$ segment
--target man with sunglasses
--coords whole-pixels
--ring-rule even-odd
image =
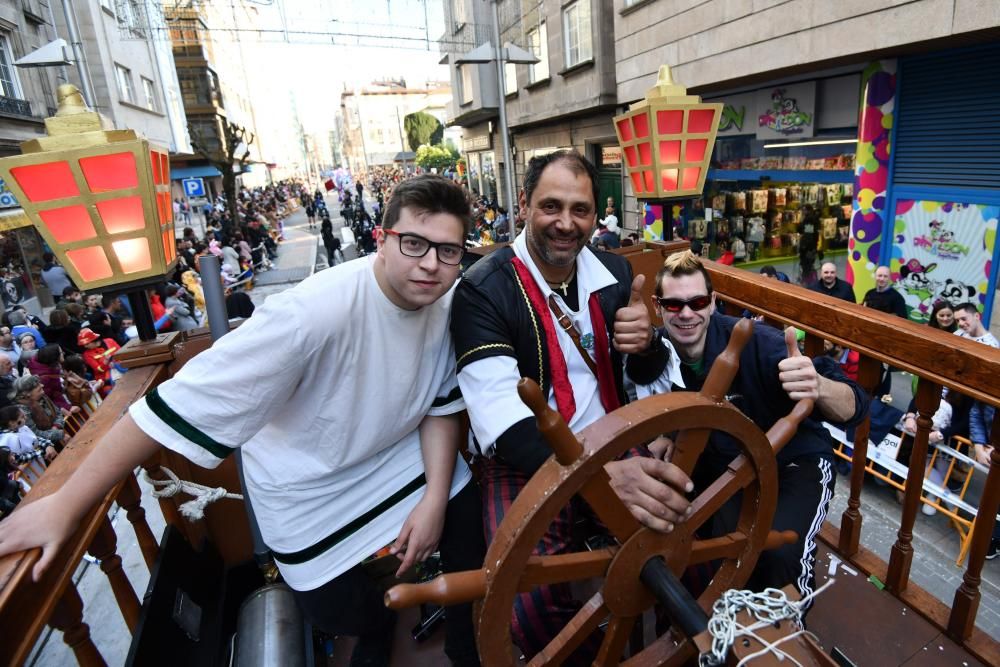
[[[778,453],[778,503],[772,529],[796,531],[798,542],[762,554],[746,587],[758,591],[768,587],[780,588],[793,582],[804,597],[813,591],[816,538],[824,520],[834,486],[833,456],[830,437],[820,422],[825,420],[846,426],[857,425],[867,413],[870,399],[860,386],[846,377],[833,359],[825,356],[813,360],[800,354],[792,328],[786,330],[784,336],[775,328],[757,325],[740,358],[740,369],[729,390],[728,400],[765,432],[779,419],[789,413],[797,400],[814,399],[814,413],[802,423],[793,439]],[[710,276],[699,258],[689,251],[669,256],[656,277],[654,308],[665,325],[657,333],[670,342],[680,358],[680,377],[639,387],[639,396],[665,391],[699,391],[714,360],[725,350],[738,319],[717,313]],[[721,432],[714,432],[692,475],[696,489],[704,489],[721,475],[740,450],[735,441]],[[711,519],[711,535],[724,535],[736,529],[740,504],[735,496]],[[663,439],[650,450],[669,459],[671,441]]]
[[[484,549],[478,492],[459,453],[462,400],[455,376],[455,363],[449,328],[450,305],[472,213],[463,189],[444,178],[428,175],[401,182],[390,197],[376,254],[328,269],[271,298],[244,323],[193,359],[173,377],[135,404],[61,490],[17,511],[0,524],[0,554],[40,546],[44,552],[35,570],[36,580],[85,511],[125,475],[164,446],[205,467],[214,467],[241,446],[246,485],[265,542],[310,623],[330,634],[357,636],[352,665],[388,665],[395,614],[383,607],[382,596],[360,567],[361,561],[395,539],[392,550],[404,560],[397,576],[440,546],[444,568],[449,571],[480,568]],[[444,649],[456,665],[478,665],[470,605],[449,608]]]
[[[518,204],[527,225],[510,246],[496,251],[472,265],[456,290],[452,321],[458,365],[458,380],[467,404],[477,452],[483,457],[481,484],[487,540],[491,540],[513,500],[552,452],[539,432],[532,411],[520,400],[515,386],[521,377],[532,378],[575,433],[627,401],[624,389],[625,357],[629,377],[636,383],[649,383],[665,371],[669,355],[661,340],[653,338],[648,311],[639,294],[645,277],[634,277],[625,258],[585,247],[595,225],[598,176],[594,165],[574,151],[560,151],[530,160]],[[653,529],[668,531],[685,517],[689,505],[683,493],[690,481],[676,466],[653,458],[632,457],[606,466],[613,488],[637,519]],[[512,618],[512,637],[529,660],[547,645],[580,608],[567,584],[540,587],[517,597]],[[575,550],[570,529],[589,513],[576,498],[550,527],[535,553],[559,553]],[[595,649],[592,640],[575,653],[570,663],[590,663]]]

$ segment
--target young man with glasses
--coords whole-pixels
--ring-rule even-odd
[[[44,569],[83,513],[117,481],[164,446],[208,468],[241,446],[246,484],[266,544],[310,623],[330,634],[359,636],[351,664],[387,665],[395,616],[383,606],[382,596],[362,570],[361,561],[394,540],[393,549],[403,560],[400,574],[440,546],[446,571],[480,568],[483,548],[478,492],[458,451],[461,437],[458,414],[465,407],[456,382],[454,354],[448,327],[451,301],[472,211],[461,187],[438,176],[420,176],[398,184],[387,206],[384,233],[373,256],[332,267],[271,298],[248,319],[135,405],[60,490],[19,510],[0,524],[0,554],[41,545],[44,551],[34,574]],[[456,665],[478,665],[469,605],[448,609],[445,649]]]
[[[834,486],[831,440],[821,423],[824,419],[844,426],[857,425],[867,413],[870,399],[860,386],[847,378],[833,359],[825,356],[811,359],[800,354],[791,327],[783,335],[775,328],[757,325],[740,358],[740,369],[729,390],[728,400],[765,432],[801,399],[815,400],[813,415],[803,421],[793,439],[777,454],[779,495],[773,530],[794,530],[798,536],[797,542],[762,554],[746,587],[760,591],[767,587],[779,588],[794,582],[803,597],[813,591],[816,537],[825,517]],[[665,327],[657,331],[677,352],[680,359],[680,376],[639,388],[639,396],[674,390],[699,391],[713,362],[724,351],[739,319],[716,313],[711,280],[700,259],[688,250],[668,257],[656,278],[654,306]],[[704,489],[721,475],[740,450],[730,436],[714,431],[692,474],[696,489]],[[715,514],[711,522],[712,535],[721,535],[736,529],[740,504],[736,496]],[[663,439],[650,450],[666,457],[672,448],[669,440]]]
[[[472,265],[456,290],[452,327],[458,359],[458,380],[467,404],[477,452],[484,457],[482,471],[484,522],[490,540],[518,493],[552,453],[536,426],[532,411],[520,400],[515,386],[521,377],[533,378],[575,433],[626,402],[623,367],[627,356],[629,378],[638,383],[650,382],[666,370],[669,354],[659,339],[653,339],[648,311],[640,296],[644,277],[633,278],[629,263],[623,257],[585,247],[595,225],[598,175],[593,165],[576,152],[561,151],[530,160],[518,204],[527,224],[510,247],[497,250]],[[683,494],[689,480],[676,466],[651,458],[632,457],[606,466],[612,486],[639,521],[654,529],[668,531],[686,516],[689,504]],[[547,645],[580,608],[567,584],[540,587],[517,597],[512,617],[512,637],[529,660]],[[550,527],[535,553],[555,554],[575,550],[571,534],[574,523],[588,512],[576,498]],[[593,639],[575,653],[570,663],[591,662],[596,647]]]

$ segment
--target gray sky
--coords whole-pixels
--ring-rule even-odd
[[[448,80],[448,68],[437,64],[440,59],[437,42],[443,32],[443,0],[259,0],[248,3],[257,8],[259,32],[239,31],[239,37],[243,42],[257,123],[266,152],[281,161],[295,134],[295,112],[306,132],[323,134],[333,127],[333,118],[339,109],[339,96],[344,87],[362,85],[376,79],[404,77],[410,85],[421,85],[427,80]]]

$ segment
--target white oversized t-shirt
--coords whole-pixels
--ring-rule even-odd
[[[330,268],[271,298],[243,325],[188,362],[179,373],[129,410],[142,431],[201,466],[214,467],[235,447],[242,447],[246,484],[265,543],[273,550],[284,579],[296,590],[310,590],[324,584],[396,538],[404,520],[423,495],[423,465],[417,428],[425,415],[449,415],[465,409],[455,377],[454,352],[448,325],[454,289],[435,303],[415,311],[402,310],[387,299],[374,279],[373,257]],[[458,454],[450,493],[453,497],[472,477]]]

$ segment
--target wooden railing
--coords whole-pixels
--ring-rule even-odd
[[[897,540],[884,560],[860,546],[863,518],[860,501],[869,433],[867,421],[856,430],[850,497],[839,528],[826,524],[822,538],[860,571],[880,577],[891,593],[919,612],[986,664],[1000,664],[1000,646],[974,626],[980,598],[980,578],[1000,498],[1000,425],[994,424],[991,441],[995,447],[972,538],[967,569],[950,608],[909,582],[909,572],[914,553],[912,536],[923,478],[931,420],[942,386],[999,407],[996,378],[1000,377],[1000,352],[971,341],[752,273],[708,262],[709,271],[719,297],[738,310],[745,308],[806,331],[807,352],[819,354],[824,338],[861,352],[860,383],[871,392],[877,386],[883,362],[919,377],[916,401],[919,416]],[[151,566],[159,550],[139,506],[139,485],[129,476],[86,515],[74,537],[65,545],[39,582],[31,581],[31,569],[38,557],[37,550],[0,559],[0,619],[6,640],[0,643],[0,664],[22,664],[46,624],[61,630],[81,665],[104,664],[83,620],[83,605],[71,578],[85,551],[100,559],[130,631],[139,617],[138,598],[122,572],[106,511],[117,498],[135,528],[147,565]],[[57,490],[127,409],[129,405],[171,375],[186,360],[209,345],[208,335],[190,336],[157,363],[130,370],[92,418],[87,421],[29,494],[26,503]],[[239,503],[212,505],[202,523],[182,521],[173,502],[160,501],[167,522],[177,526],[194,546],[209,538],[228,563],[244,562],[253,556],[244,515]],[[238,477],[230,463],[208,472],[166,451],[145,467],[152,472],[163,462],[184,479],[239,491]],[[664,253],[687,247],[684,242],[622,249],[636,272],[647,276],[644,292],[648,298]]]
[[[897,540],[890,549],[887,562],[861,546],[863,519],[860,500],[865,472],[870,426],[868,418],[855,432],[848,507],[842,516],[840,529],[827,522],[821,534],[824,540],[867,575],[875,574],[892,594],[912,607],[986,664],[1000,664],[1000,644],[974,626],[980,602],[981,575],[1000,500],[1000,410],[990,431],[993,452],[973,531],[966,572],[950,607],[910,582],[910,570],[914,555],[913,532],[925,473],[931,418],[940,403],[942,386],[992,406],[1000,406],[1000,350],[939,330],[742,270],[706,261],[715,291],[728,305],[729,312],[738,314],[744,307],[766,318],[806,331],[805,351],[811,356],[821,356],[825,339],[860,353],[859,382],[870,394],[878,387],[883,363],[918,377],[915,399],[918,418],[908,469]]]
[[[40,555],[39,549],[0,558],[0,626],[4,631],[4,641],[0,643],[0,665],[22,665],[47,624],[60,631],[81,666],[107,664],[90,637],[89,627],[83,618],[83,604],[72,578],[85,552],[99,560],[129,631],[135,631],[142,611],[136,591],[125,575],[117,549],[117,538],[107,514],[112,503],[117,501],[133,528],[146,566],[152,570],[160,549],[140,507],[141,491],[136,476],[130,475],[113,489],[82,520],[74,536],[65,544],[38,582],[32,581],[32,569]],[[166,379],[195,354],[211,344],[207,331],[197,330],[166,351],[154,350],[153,363],[129,369],[93,415],[80,425],[67,446],[32,487],[22,503],[32,502],[57,491],[127,410],[130,405]],[[253,558],[245,513],[240,503],[209,507],[204,521],[192,523],[182,519],[176,507],[188,498],[159,499],[166,522],[177,527],[192,545],[201,545],[206,538],[216,544],[226,563],[241,563]],[[164,449],[142,467],[154,477],[163,479],[158,466],[167,465],[184,479],[211,486],[222,486],[239,493],[239,480],[231,460],[213,470],[203,469]]]

